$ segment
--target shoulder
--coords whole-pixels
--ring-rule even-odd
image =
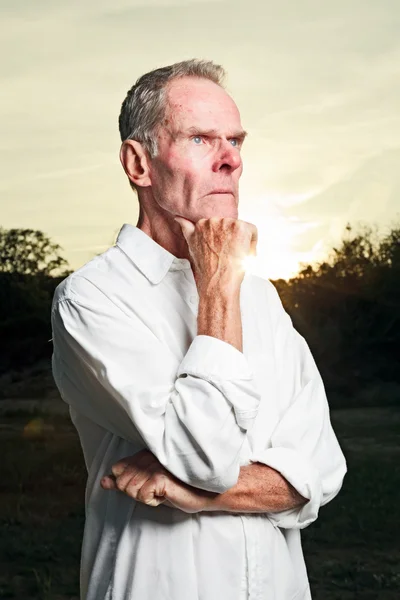
[[[135,266],[117,246],[113,246],[101,254],[97,255],[81,267],[76,270],[58,284],[54,292],[52,304],[52,309],[61,302],[68,301],[87,306],[103,304],[118,304],[118,299],[129,283],[130,288],[142,285],[143,277]]]

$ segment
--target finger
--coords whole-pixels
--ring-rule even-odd
[[[252,235],[250,245],[250,254],[254,256],[257,256],[257,250],[256,248],[258,240],[258,230],[256,226],[254,226],[252,233]]]
[[[126,492],[127,485],[132,481],[133,485],[141,486],[151,476],[155,469],[159,469],[161,468],[160,464],[153,454],[149,453],[148,454],[140,456],[133,463],[126,466],[124,471],[116,478],[116,486],[122,491]]]
[[[121,475],[128,466],[129,464],[128,458],[126,458],[119,461],[112,466],[111,470],[114,477],[117,477]]]
[[[100,483],[102,488],[105,489],[109,490],[113,489],[115,490],[119,488],[117,488],[115,480],[113,476],[105,476],[101,479]]]
[[[134,476],[128,481],[124,483],[124,487],[123,489],[119,487],[118,480],[117,482],[118,488],[122,491],[127,494],[132,498],[137,499],[139,493],[142,488],[153,476],[156,470],[155,466],[147,468],[145,471],[138,473]]]
[[[150,506],[157,506],[165,501],[165,491],[166,479],[165,475],[159,473],[155,473],[140,489],[137,493],[137,500],[146,504]]]
[[[128,466],[134,466],[146,465],[155,461],[156,459],[154,455],[146,448],[141,450],[133,455],[124,457],[114,464],[111,469],[113,475],[116,477],[120,476]]]
[[[252,238],[250,245],[250,252],[249,252],[251,256],[257,256],[257,250],[256,246],[257,242]]]
[[[128,466],[122,474],[116,478],[116,484],[118,489],[125,492],[128,484],[132,482],[132,485],[138,484],[142,484],[149,478],[146,475],[147,470],[145,470],[132,466]]]
[[[195,224],[191,221],[183,217],[175,217],[174,220],[180,225],[183,235],[184,236],[186,241],[188,242],[195,229]]]

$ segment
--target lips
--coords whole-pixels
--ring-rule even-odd
[[[232,194],[234,193],[230,190],[214,190],[209,194]]]

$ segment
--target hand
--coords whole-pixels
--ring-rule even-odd
[[[221,279],[224,284],[240,285],[243,279],[245,271],[243,264],[243,259],[250,254],[256,255],[256,246],[258,238],[257,228],[254,224],[241,220],[228,217],[221,217],[201,218],[195,223],[181,216],[173,218],[180,225],[184,237],[187,243],[189,252],[192,258],[199,283],[196,283],[200,292],[203,285],[207,286],[211,280],[216,281]]]
[[[218,494],[196,488],[182,482],[164,468],[155,456],[145,448],[134,455],[122,459],[112,466],[112,474],[102,478],[101,485],[105,490],[120,490],[135,500],[154,507],[163,504],[172,508],[177,508],[187,513],[193,513],[208,510],[211,500]]]

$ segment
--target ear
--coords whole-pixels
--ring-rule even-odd
[[[147,187],[151,185],[149,162],[149,158],[142,145],[135,140],[128,139],[124,141],[121,146],[120,153],[120,160],[124,170],[131,182],[140,187]]]

